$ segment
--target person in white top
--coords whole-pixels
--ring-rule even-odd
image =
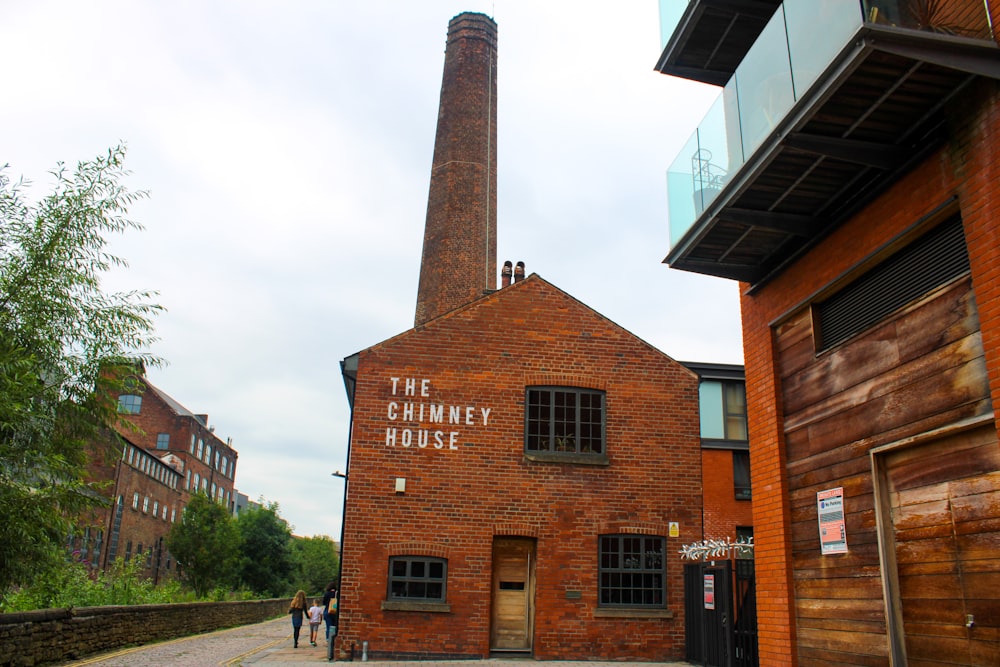
[[[314,599],[313,606],[308,609],[310,632],[310,642],[313,647],[317,645],[316,641],[319,627],[323,620],[324,609],[321,605],[319,599]]]

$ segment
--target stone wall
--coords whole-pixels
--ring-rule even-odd
[[[0,667],[27,667],[76,659],[89,655],[120,648],[260,622],[285,615],[290,599],[273,599],[215,603],[207,602],[147,605],[67,608],[0,614]]]

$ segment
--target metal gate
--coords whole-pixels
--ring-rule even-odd
[[[687,661],[710,667],[758,667],[757,634],[754,569],[754,561],[745,559],[688,563],[684,567],[686,657]]]

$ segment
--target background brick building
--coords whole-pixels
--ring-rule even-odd
[[[81,560],[101,569],[107,568],[117,558],[139,558],[143,572],[155,581],[172,575],[176,567],[164,544],[166,536],[193,494],[199,490],[232,509],[237,452],[229,442],[223,442],[215,435],[206,415],[193,413],[143,377],[137,376],[128,383],[132,388],[118,397],[118,412],[133,427],[123,426],[119,433],[124,442],[120,455],[108,461],[96,457],[90,466],[93,477],[111,482],[107,489],[108,509],[94,515],[88,526],[71,538],[71,546]]]

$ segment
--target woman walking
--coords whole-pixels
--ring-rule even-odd
[[[304,616],[308,613],[308,609],[305,594],[303,590],[299,590],[295,595],[288,611],[292,616],[292,622],[294,642],[294,648],[297,648]]]

